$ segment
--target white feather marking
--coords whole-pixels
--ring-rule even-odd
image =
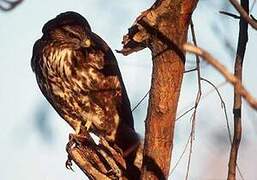
[[[59,52],[59,60],[61,61],[65,61],[66,56],[70,50],[66,48],[66,49],[61,50],[61,52]]]
[[[99,145],[100,141],[100,138],[95,134],[91,132],[89,132],[90,135],[94,141],[96,145]]]
[[[71,76],[71,71],[69,65],[69,63],[67,62],[64,64],[64,72],[65,70],[64,74],[65,73],[67,77]],[[71,62],[71,52],[69,49],[67,52],[67,57],[66,61],[68,61],[71,63],[70,60]]]
[[[51,83],[51,86],[54,94],[59,96],[63,98],[64,98],[65,94],[60,88],[53,83]]]
[[[71,72],[68,66],[67,67],[67,62],[70,58],[72,53],[70,49],[64,48],[66,49],[58,50],[58,49],[52,53],[50,54],[49,58],[48,58],[52,66],[52,69],[56,71],[57,70],[61,71],[59,72],[62,77],[65,75],[71,74]]]
[[[50,54],[50,61],[52,62],[56,61],[59,53],[59,51],[60,50],[56,49],[53,54]]]

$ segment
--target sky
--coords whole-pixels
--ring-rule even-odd
[[[85,176],[76,166],[74,172],[65,169],[64,165],[67,158],[65,148],[68,138],[68,134],[73,131],[57,114],[50,106],[40,92],[30,65],[33,44],[41,35],[42,25],[60,13],[70,10],[78,12],[88,20],[93,30],[107,42],[113,50],[122,48],[122,37],[133,23],[138,14],[152,5],[154,0],[139,1],[135,0],[125,1],[105,0],[47,0],[43,1],[37,0],[26,0],[11,12],[0,12],[0,118],[1,127],[0,136],[0,171],[0,180],[14,180],[18,179],[31,180],[54,180],[58,179],[67,180],[78,180]],[[196,129],[190,173],[190,179],[195,180],[207,179],[212,180],[219,180],[226,179],[228,157],[230,148],[227,133],[225,118],[217,95],[208,84],[202,83],[204,95],[199,106],[196,122]],[[235,12],[231,6],[225,6],[223,1],[213,1],[201,0],[194,13],[193,18],[199,46],[203,47],[210,52],[224,64],[229,70],[233,72],[234,51],[237,41],[238,24],[236,20],[219,14],[218,10],[227,10],[231,12]],[[146,50],[125,57],[116,53],[119,64],[132,106],[133,108],[150,88],[151,74],[152,67],[150,51]],[[246,180],[254,180],[257,175],[255,168],[257,145],[256,137],[257,127],[257,113],[244,102],[243,113],[243,136],[239,156],[239,166]],[[257,98],[256,57],[255,52],[257,48],[257,33],[249,27],[249,41],[244,64],[244,86]],[[195,73],[189,73],[184,76],[177,117],[193,105],[197,90],[197,81]],[[190,132],[190,114],[175,123],[176,125],[172,166],[179,158],[185,145]],[[148,98],[133,112],[136,129],[143,138],[144,132],[144,122],[146,114]],[[202,76],[210,80],[217,85],[224,83],[224,78],[215,69],[201,62]],[[232,101],[233,87],[227,83],[219,88],[227,107],[230,124],[232,129]],[[170,179],[184,179],[188,155],[188,150],[174,172],[170,175]],[[194,58],[191,54],[187,58],[186,69],[192,68],[194,64]],[[229,42],[232,46],[230,49],[226,48],[225,41]],[[251,12],[256,14],[256,6]]]

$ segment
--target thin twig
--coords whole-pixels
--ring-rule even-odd
[[[179,158],[172,169],[169,175],[170,176],[175,170],[181,161],[186,151],[189,144],[191,137],[191,133],[190,136],[189,136],[185,146]]]
[[[250,15],[250,16],[253,20],[257,22],[257,19],[252,15]]]
[[[186,111],[178,117],[176,118],[176,122],[177,121],[183,117],[190,112],[195,109],[195,106],[192,107]]]
[[[243,8],[242,7],[238,2],[237,0],[229,0],[234,7],[244,19],[247,23],[251,25],[251,27],[252,27],[257,30],[257,22],[255,21],[251,18],[250,17],[247,11],[243,10],[245,9]]]
[[[188,180],[189,176],[190,167],[192,156],[193,148],[193,144],[195,129],[194,122],[195,124],[196,110],[198,108],[194,108],[194,111],[190,119],[192,123],[192,124],[189,141],[190,142],[189,153],[187,165],[186,171],[186,175],[185,180]]]
[[[194,102],[190,103],[190,106],[186,106],[186,107],[182,109],[189,109],[187,110],[180,115],[176,118],[176,121],[180,120],[180,119],[189,113],[193,110],[195,109]],[[205,99],[207,96],[211,94],[215,91],[216,91],[217,88],[217,91],[219,87],[220,88],[226,84],[227,82],[225,81],[221,83],[220,84],[216,86],[215,85],[216,89],[214,88],[205,93],[202,94],[201,100]],[[203,80],[203,78],[200,79]],[[191,106],[193,107],[190,107]]]
[[[187,180],[189,176],[189,172],[191,160],[193,144],[194,136],[195,132],[195,128],[196,116],[197,108],[199,104],[201,97],[202,93],[201,86],[201,80],[200,63],[200,59],[198,55],[195,55],[196,59],[197,78],[198,85],[198,89],[197,96],[195,102],[194,111],[191,118],[192,118],[192,124],[190,138],[190,149],[188,161],[186,175],[185,179]],[[196,35],[195,36],[194,26],[192,20],[191,21],[190,26],[193,42],[195,46],[197,46]]]
[[[188,103],[190,104],[185,107],[181,109],[183,109],[183,111],[182,110],[183,113],[175,120],[177,121],[193,110],[194,110],[194,103],[196,102],[192,101],[194,102]],[[201,100],[203,100],[208,96],[214,92],[215,92],[215,89],[214,88],[212,89],[207,92],[202,94],[202,96]],[[225,81],[221,83],[216,86],[217,88],[218,89],[227,84],[227,82]],[[183,112],[184,110],[186,111],[184,112]]]
[[[192,68],[194,69],[185,70],[184,73],[186,73],[193,72],[197,70],[197,68]]]
[[[206,95],[202,97],[202,99],[204,98],[215,90],[217,93],[220,99],[222,106],[222,107],[224,110],[225,117],[226,121],[227,128],[229,136],[230,143],[232,143],[231,135],[231,131],[229,125],[227,112],[225,103],[217,87],[212,83],[208,80],[204,78],[201,77],[201,80],[204,81],[205,81],[210,84],[213,88],[214,89],[210,91],[207,93],[203,95]],[[191,137],[191,133],[184,148],[178,160],[175,164],[170,173],[170,175],[174,172],[176,168],[182,159],[185,153],[190,141],[192,136]],[[190,112],[195,109],[195,106],[192,107],[186,111],[176,119],[176,121],[178,120]],[[238,166],[238,170],[242,179],[244,179],[239,168]],[[220,86],[226,84],[224,82],[220,84],[219,87],[222,87]]]
[[[236,15],[235,14],[224,11],[220,11],[218,12],[224,15],[228,15],[227,16],[237,19],[240,19],[240,16]]]
[[[149,94],[150,90],[148,90],[146,94],[139,100],[137,104],[133,107],[131,111],[134,112],[141,104],[146,98]],[[197,70],[197,68],[192,68],[194,69],[191,69],[183,72],[186,73],[192,72]],[[181,115],[181,116],[176,119],[176,122],[178,120],[188,113],[187,111],[186,113]],[[189,110],[189,113],[192,109],[193,111],[194,106],[193,108]]]
[[[140,100],[135,106],[135,107],[132,108],[132,112],[136,110],[138,106],[142,103],[149,94],[150,90],[148,90],[148,91]]]
[[[232,143],[232,139],[231,130],[229,124],[229,122],[227,112],[226,105],[221,95],[221,94],[216,86],[210,81],[206,79],[201,77],[201,80],[206,82],[212,86],[217,93],[221,102],[221,106],[224,111],[224,112],[226,123],[228,133],[230,144]]]
[[[222,108],[223,109],[226,121],[226,124],[229,138],[230,144],[232,144],[232,140],[231,129],[230,129],[228,117],[227,112],[226,105],[221,95],[221,93],[220,93],[218,88],[210,81],[204,78],[201,78],[201,80],[206,82],[212,86],[215,90],[217,93],[220,99]],[[240,176],[242,180],[244,180],[245,179],[242,173],[238,164],[236,166]]]
[[[188,43],[183,45],[184,50],[198,55],[202,57],[204,60],[210,64],[223,75],[225,79],[233,85],[238,87],[238,92],[249,104],[253,109],[257,110],[257,101],[245,88],[242,84],[233,74],[229,72],[229,70],[216,59],[211,54],[204,50],[191,44]]]
[[[188,146],[191,141],[191,136],[192,138],[191,132],[190,135],[184,148],[179,158],[172,169],[170,173],[170,175],[174,172],[176,168],[182,159],[186,151]],[[176,118],[176,121],[180,119],[193,110],[195,110],[195,106],[192,107]],[[225,110],[224,110],[226,114],[226,107],[224,102],[216,86],[213,85],[214,89],[215,90],[217,91],[220,97],[222,102],[224,103]],[[212,92],[214,91],[212,89],[211,91],[207,93],[207,95],[211,93]],[[206,80],[202,78],[201,78],[201,80]],[[226,119],[228,119],[227,117],[227,113],[226,115]],[[208,81],[207,79],[206,81]],[[222,84],[224,84],[223,82]],[[190,151],[192,151],[191,149]],[[229,126],[228,127],[229,129]],[[229,131],[230,133],[230,130]]]

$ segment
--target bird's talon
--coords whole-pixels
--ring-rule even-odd
[[[70,170],[74,171],[72,167],[72,161],[69,155],[68,154],[68,158],[65,163],[65,167]]]
[[[75,142],[74,138],[69,138],[69,141],[66,145],[66,151],[69,152],[70,148],[71,150],[73,146],[76,145],[76,140]]]

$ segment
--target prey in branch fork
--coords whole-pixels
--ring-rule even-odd
[[[78,13],[69,11],[61,14],[46,23],[42,29],[43,35],[40,39],[35,42],[31,62],[31,66],[36,76],[37,82],[41,91],[48,101],[59,115],[75,130],[75,134],[71,137],[83,137],[83,133],[82,129],[89,133],[93,133],[100,138],[103,137],[108,143],[114,147],[116,146],[121,149],[124,154],[130,154],[125,152],[131,152],[131,147],[135,147],[139,142],[138,136],[134,129],[133,119],[130,104],[116,59],[112,51],[105,41],[92,31],[90,26],[86,19]]]

